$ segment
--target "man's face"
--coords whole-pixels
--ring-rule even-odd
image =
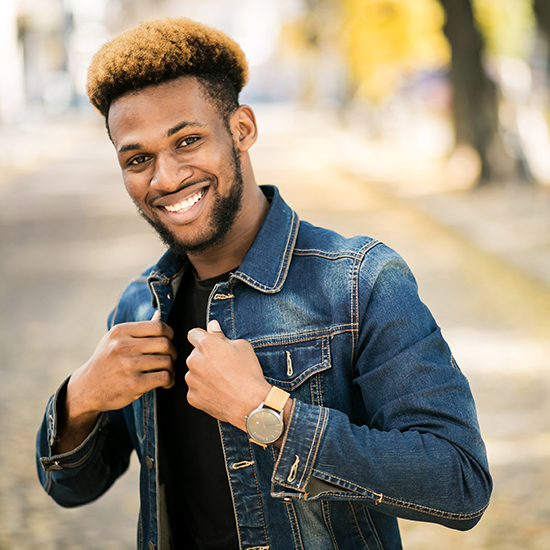
[[[109,111],[109,128],[117,153],[127,191],[142,214],[157,231],[163,240],[178,253],[198,254],[212,249],[221,243],[231,229],[241,208],[243,183],[240,159],[232,138],[221,116],[194,78],[182,78],[171,82],[147,88],[134,94],[128,94],[115,101]]]

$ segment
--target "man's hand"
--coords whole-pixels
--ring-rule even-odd
[[[246,427],[245,417],[265,399],[271,387],[264,377],[258,360],[251,345],[244,340],[230,340],[225,337],[217,321],[212,321],[208,324],[207,331],[197,328],[190,331],[187,338],[195,348],[187,359],[188,371],[185,376],[188,387],[188,401],[193,406],[224,422],[228,422],[245,431]]]
[[[171,341],[174,334],[169,326],[158,320],[117,324],[102,338],[90,360],[74,372],[68,383],[64,411],[60,411],[59,432],[59,441],[54,450],[56,454],[72,450],[87,437],[101,412],[120,409],[131,403],[149,391],[156,388],[168,388],[173,387],[175,374],[173,363],[177,354],[174,346]]]

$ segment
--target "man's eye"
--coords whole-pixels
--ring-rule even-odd
[[[131,165],[138,165],[146,161],[150,157],[148,157],[144,155],[140,155],[140,156],[135,157],[128,163]]]
[[[193,144],[194,143],[199,140],[199,137],[193,136],[195,137],[188,137],[183,139],[180,143],[179,147],[186,147]]]

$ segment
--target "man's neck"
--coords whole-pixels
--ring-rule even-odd
[[[265,218],[269,209],[269,203],[260,188],[256,187],[256,192],[239,213],[236,223],[220,244],[213,249],[197,255],[188,255],[189,259],[200,279],[208,279],[228,272],[241,264],[243,258],[250,247]]]

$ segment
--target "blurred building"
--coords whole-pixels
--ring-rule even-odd
[[[286,18],[294,18],[301,8],[302,0],[202,0],[198,3],[194,0],[3,0],[0,29],[0,122],[16,122],[23,113],[44,114],[57,114],[72,106],[84,106],[88,104],[85,92],[86,73],[91,57],[106,40],[141,21],[152,17],[185,16],[207,23],[228,33],[241,44],[253,69],[251,82],[246,90],[247,99],[284,99],[297,94],[295,82],[299,76],[297,68],[276,70],[280,28]]]

